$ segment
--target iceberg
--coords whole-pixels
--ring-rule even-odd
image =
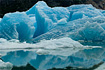
[[[105,40],[105,19],[105,12],[104,10],[100,10],[95,8],[91,5],[89,4],[73,5],[69,7],[56,7],[52,8],[46,5],[48,4],[44,3],[46,2],[40,1],[31,8],[28,11],[24,12],[7,13],[1,20],[0,18],[0,38],[3,38],[8,40],[15,39],[16,39],[22,42],[24,41],[31,42],[35,43],[40,41],[44,39],[48,40],[52,39],[56,39],[64,37],[70,37],[72,39],[77,41],[80,40],[89,41],[87,40],[96,41],[101,41]]]
[[[103,43],[102,42],[105,42],[105,10],[95,9],[92,5],[88,4],[87,5],[83,4],[79,5],[73,5],[69,7],[56,7],[52,8],[48,6],[45,2],[41,1],[38,2],[38,3],[33,6],[33,7],[26,11],[22,12],[7,13],[3,18],[0,18],[0,58],[3,60],[0,60],[0,64],[1,68],[4,67],[8,67],[12,68],[12,64],[19,67],[20,66],[26,66],[28,62],[31,65],[35,68],[41,70],[45,70],[53,68],[64,68],[68,66],[75,67],[89,68],[94,67],[95,64],[98,64],[105,60],[104,53],[105,50],[102,45]],[[101,49],[100,46],[94,46],[94,41],[96,45],[97,41],[101,41]],[[85,44],[79,42],[82,41],[89,41],[89,45],[87,46],[86,47],[87,43]],[[89,46],[91,41],[93,46]],[[97,54],[101,56],[97,57]],[[91,51],[88,50],[91,48]],[[9,61],[10,63],[7,62]]]

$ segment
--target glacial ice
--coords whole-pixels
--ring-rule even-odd
[[[103,10],[97,9],[91,5],[89,4],[73,5],[69,7],[56,7],[52,8],[46,5],[48,4],[44,3],[46,2],[40,1],[31,8],[28,11],[24,12],[7,13],[1,20],[0,23],[0,38],[3,38],[8,40],[15,39],[22,41],[32,42],[33,41],[35,43],[40,41],[44,39],[48,40],[52,39],[56,39],[64,37],[69,37],[74,40],[82,40],[89,41],[87,40],[96,41],[101,41],[105,40],[105,19],[105,11]]]
[[[83,5],[73,5],[67,8],[71,13],[72,11],[71,21],[79,19],[86,17],[92,18],[93,17],[100,16],[104,16],[98,9],[94,8],[91,4],[87,5],[81,4]]]
[[[34,35],[34,37],[38,36],[46,32],[52,28],[56,25],[58,20],[60,20],[64,18],[67,18],[65,20],[67,21],[69,18],[70,12],[66,9],[68,8],[58,7],[52,8],[48,7],[46,3],[44,2],[38,2],[35,7],[36,12],[35,10],[36,15],[37,27],[36,31]]]
[[[0,61],[0,70],[11,70],[13,66],[11,63],[7,62],[6,63],[1,60]]]
[[[17,39],[21,41],[25,41],[25,40],[33,38],[33,35],[35,31],[36,26],[35,25],[35,21],[31,20],[33,19],[28,17],[30,16],[28,16],[23,12],[19,13],[21,12],[18,12],[14,13],[11,14],[11,13],[6,14],[3,18],[0,23],[0,37],[3,38],[7,39],[8,40],[13,39]]]
[[[41,42],[34,44],[30,44],[25,42],[21,43],[17,40],[14,39],[13,41],[13,39],[8,41],[5,39],[0,39],[0,50],[14,49],[28,49],[26,48],[35,49],[41,49],[39,48],[48,49],[53,49],[51,50],[56,49],[58,49],[66,47],[66,48],[70,48],[75,47],[76,48],[80,48],[85,47],[83,48],[87,48],[90,46],[84,46],[78,42],[71,39],[72,38],[65,37],[63,38],[48,40],[41,40]],[[95,47],[90,47],[93,48]]]
[[[87,40],[98,41],[105,40],[105,31],[103,27],[104,26],[102,26],[96,22],[93,22],[92,24],[89,22],[87,22],[87,23],[83,25],[85,26],[79,29],[77,29],[79,30],[71,34],[70,35],[71,38],[77,40],[82,40],[89,41]],[[102,25],[104,25],[103,23]]]
[[[104,53],[105,49],[101,48],[99,47],[101,46],[85,46],[78,42],[79,40],[90,41],[90,42],[95,41],[103,41],[104,43],[105,37],[105,10],[102,10],[94,8],[92,5],[83,5],[85,4],[79,5],[73,5],[69,7],[53,7],[55,8],[48,7],[46,3],[42,1],[40,1],[27,11],[25,12],[20,12],[8,13],[1,19],[0,17],[0,56],[3,60],[4,61],[0,60],[1,66],[4,64],[7,68],[8,64],[9,64],[11,68],[12,66],[8,61],[17,66],[24,66],[28,63],[32,65],[34,67],[40,70],[44,70],[55,67],[58,68],[63,68],[68,66],[77,67],[82,67],[87,68],[99,63],[103,61],[101,60],[105,60]],[[97,50],[92,49],[92,51],[88,51],[87,48],[99,48],[101,49],[97,51]],[[16,55],[16,50],[20,50],[21,49],[25,51],[23,52],[17,52],[17,54]],[[26,50],[31,50],[31,54],[30,52],[26,52]],[[13,54],[8,56],[8,52],[10,52],[9,54]],[[97,58],[97,54],[101,56]],[[31,43],[36,43],[34,44],[29,44]],[[39,59],[40,61],[40,62],[38,61]],[[15,60],[20,60],[18,61]]]

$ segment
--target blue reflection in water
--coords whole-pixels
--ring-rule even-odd
[[[76,53],[69,56],[55,55],[48,54],[44,55],[40,55],[38,54],[34,51],[27,51],[19,50],[21,51],[8,52],[7,55],[3,56],[2,58],[4,62],[9,62],[13,64],[15,66],[25,66],[29,63],[31,65],[36,69],[43,70],[45,70],[53,68],[64,68],[69,66],[72,67],[77,67],[90,68],[97,64],[101,63],[99,62],[104,62],[105,60],[105,55],[104,57],[105,53],[105,48],[95,48],[93,49],[87,49],[76,52]],[[62,51],[61,55],[63,53]]]

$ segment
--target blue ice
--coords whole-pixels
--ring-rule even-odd
[[[24,12],[7,13],[1,20],[0,23],[0,38],[4,38],[8,40],[13,39],[17,39],[21,41],[36,41],[44,39],[51,39],[55,38],[64,37],[66,36],[71,38],[75,40],[91,40],[93,41],[100,40],[98,41],[103,40],[105,39],[105,20],[105,11],[103,10],[96,9],[96,8],[89,4],[73,5],[69,7],[56,7],[52,8],[48,6],[45,2],[41,1],[40,1],[37,3],[31,8],[28,11]]]

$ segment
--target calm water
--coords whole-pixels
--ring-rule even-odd
[[[102,65],[105,65],[104,63],[105,59],[105,50],[104,45],[100,45],[104,48],[97,48],[83,49],[69,48],[65,48],[57,50],[43,50],[43,52],[39,52],[35,50],[37,49],[33,49],[21,50],[21,49],[16,51],[10,50],[2,50],[1,49],[0,54],[3,54],[0,57],[2,61],[6,63],[7,62],[9,62],[14,65],[12,66],[11,70],[99,70],[100,66],[102,68]],[[0,70],[8,70],[8,69],[4,67],[3,69],[1,68]],[[104,70],[104,67],[103,69]]]

